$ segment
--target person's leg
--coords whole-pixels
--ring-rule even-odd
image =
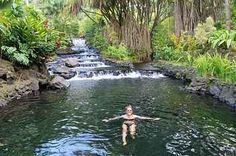
[[[135,124],[131,124],[133,125],[129,126],[130,134],[133,139],[135,139],[136,129],[136,125]]]
[[[126,145],[127,143],[126,138],[127,136],[128,126],[124,124],[122,126],[122,137],[123,145]]]

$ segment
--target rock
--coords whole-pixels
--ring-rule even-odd
[[[40,89],[39,85],[39,81],[37,79],[33,79],[31,85],[31,90],[34,92],[38,91]]]
[[[77,66],[78,64],[78,59],[76,58],[68,58],[67,60],[66,58],[65,65],[68,67],[72,67],[72,68]]]
[[[211,86],[210,85],[209,92],[210,94],[216,97],[218,97],[220,95],[221,91],[219,87],[215,85]]]
[[[49,80],[47,79],[39,79],[39,87],[41,90],[46,89],[47,89],[47,88],[49,85]]]
[[[223,87],[221,93],[220,92],[219,99],[224,102],[225,102],[231,106],[235,106],[236,104],[236,98],[234,96],[234,87],[226,85],[224,86]]]
[[[194,79],[193,79],[189,86],[186,87],[187,90],[193,93],[202,94],[206,94],[208,89],[209,80],[205,78],[198,77]]]
[[[4,80],[6,80],[7,76],[7,71],[5,69],[1,68],[0,69],[0,78]]]
[[[70,69],[67,67],[62,67],[58,66],[60,67],[55,67],[54,71],[55,70],[54,72],[55,74],[68,73],[70,72]]]
[[[60,76],[55,76],[51,81],[49,84],[50,88],[53,89],[65,89],[69,87],[70,85],[71,84],[62,77]]]
[[[66,79],[69,79],[75,76],[76,75],[76,71],[73,71],[67,67],[58,67],[56,68],[55,69],[54,74],[57,74]]]
[[[66,79],[70,79],[76,75],[76,72],[72,72],[72,70],[70,73],[66,73],[60,74],[60,76]]]
[[[10,71],[8,71],[7,74],[6,81],[7,79],[8,84],[12,84],[15,79],[16,81],[16,76],[14,75],[15,74]]]
[[[0,99],[0,107],[5,106],[7,103],[7,101],[3,99]]]

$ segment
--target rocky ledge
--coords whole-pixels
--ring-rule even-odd
[[[212,78],[208,78],[200,77],[198,76],[196,71],[194,68],[178,65],[173,64],[166,62],[160,61],[160,62],[141,65],[137,65],[136,67],[143,70],[153,70],[158,71],[169,77],[177,79],[184,80],[187,84],[185,88],[189,92],[198,94],[203,95],[209,95],[223,102],[229,106],[233,109],[236,109],[236,84],[232,84],[220,81],[220,80]]]
[[[0,60],[0,106],[4,106],[5,105],[10,101],[14,99],[18,99],[22,97],[27,95],[36,93],[40,90],[45,89],[63,89],[68,87],[69,83],[64,80],[64,78],[55,77],[49,77],[48,72],[46,68],[46,66],[34,66],[29,69],[23,69],[15,66],[11,63],[8,61],[1,59]]]

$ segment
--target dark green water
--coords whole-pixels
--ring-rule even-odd
[[[24,99],[14,102],[0,110],[1,115],[0,120],[0,156],[14,156],[43,155],[58,156],[83,155],[87,156],[106,155],[160,156],[171,155],[207,155],[236,155],[236,113],[231,111],[216,101],[208,97],[204,97],[186,93],[181,89],[183,86],[179,81],[171,80],[167,78],[159,79],[128,79],[89,81],[73,81],[70,90],[59,92],[44,92],[40,95]],[[103,123],[102,119],[123,113],[123,108],[129,103],[134,105],[136,114],[163,118],[159,121],[152,122],[138,121],[138,134],[135,140],[128,138],[128,145],[123,148],[121,140],[121,121],[109,123]]]

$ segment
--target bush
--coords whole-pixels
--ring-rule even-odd
[[[75,37],[78,37],[79,35],[79,31],[80,29],[79,24],[80,22],[78,18],[74,17],[61,16],[57,16],[52,19],[53,28],[61,32],[62,32],[62,33],[67,39]]]
[[[236,31],[234,30],[228,31],[230,30],[226,30],[222,29],[224,30],[219,30],[212,32],[212,33],[208,40],[212,47],[213,48],[221,48],[225,49],[234,48],[236,45]]]
[[[1,41],[0,45],[3,56],[8,59],[17,64],[25,66],[29,66],[35,63],[41,63],[48,55],[53,53],[58,46],[59,48],[61,40],[64,40],[63,36],[61,36],[60,32],[49,28],[48,20],[47,20],[37,11],[32,8],[28,7],[24,7],[13,2],[11,9],[7,10],[2,13],[5,19],[8,19],[8,22],[3,23],[1,28],[3,28],[2,32],[5,32],[1,36]]]
[[[157,52],[158,50],[158,52],[167,46],[173,45],[172,44],[169,36],[173,31],[173,27],[172,29],[173,23],[173,18],[168,18],[165,20],[155,28],[152,40],[152,43],[154,51]]]
[[[202,23],[199,23],[195,30],[195,37],[197,41],[197,43],[203,47],[207,44],[208,40],[211,35],[211,33],[215,31],[216,29],[214,25],[215,24],[213,19],[212,17],[208,17],[206,20],[206,22],[201,24]]]
[[[105,56],[113,59],[125,61],[130,60],[131,56],[128,50],[124,45],[112,46],[110,45],[106,50],[102,52],[103,56],[104,54]]]
[[[225,56],[223,56],[217,53],[213,55],[208,54],[202,55],[195,59],[194,63],[194,67],[196,68],[198,72],[201,76],[214,77],[218,78],[225,81],[232,82],[236,83],[236,66],[235,61],[230,61],[227,55]]]

